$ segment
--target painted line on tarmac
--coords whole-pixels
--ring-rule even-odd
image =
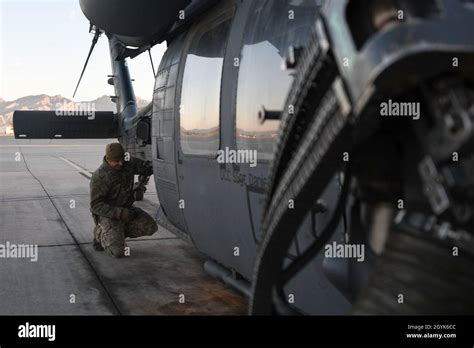
[[[91,179],[92,176],[89,171],[79,166],[67,159],[63,157],[57,157],[75,169],[79,171],[79,173],[89,179]]]

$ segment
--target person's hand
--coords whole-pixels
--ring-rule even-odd
[[[144,165],[145,169],[145,175],[148,176],[152,175],[153,173],[153,166],[151,161],[146,161]]]

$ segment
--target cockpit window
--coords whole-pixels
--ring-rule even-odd
[[[286,97],[293,78],[289,72],[281,69],[282,61],[286,54],[290,45],[297,47],[304,46],[309,36],[317,14],[317,1],[294,1],[271,0],[267,1],[255,1],[250,16],[247,21],[241,55],[237,94],[236,117],[236,139],[238,149],[244,149],[257,150],[257,155],[259,162],[272,160],[273,152],[280,121],[268,120],[261,124],[258,119],[258,113],[263,105],[266,110],[279,111],[283,109]]]
[[[183,78],[180,108],[180,122],[181,148],[184,154],[192,155],[215,156],[220,145],[219,115],[220,111],[220,94],[222,70],[226,44],[231,22],[230,19],[201,27],[201,32],[194,36],[187,54]]]

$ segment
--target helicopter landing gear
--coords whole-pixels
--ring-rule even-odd
[[[284,286],[315,259],[332,236],[350,197],[362,203],[375,205],[381,202],[392,202],[394,210],[406,215],[396,214],[382,245],[379,261],[370,276],[367,287],[358,293],[353,310],[354,314],[465,314],[474,312],[474,257],[473,253],[474,199],[474,180],[472,176],[474,165],[474,110],[472,81],[463,81],[461,76],[440,76],[430,79],[402,95],[390,96],[404,101],[414,99],[421,102],[423,118],[401,117],[391,122],[380,116],[381,101],[387,101],[387,95],[375,94],[358,116],[348,112],[338,93],[337,71],[329,48],[318,45],[316,33],[302,53],[293,85],[281,116],[281,125],[262,225],[262,240],[257,255],[251,293],[249,313],[255,315],[288,315],[305,314],[285,300]],[[344,172],[342,191],[329,223],[310,246],[295,259],[288,262],[285,258],[300,225],[335,173]],[[343,152],[351,152],[351,161],[343,162]],[[452,160],[453,152],[460,156],[455,164]],[[291,199],[296,209],[290,209],[288,203]],[[366,224],[361,231],[370,231]],[[394,149],[388,157],[387,148]]]

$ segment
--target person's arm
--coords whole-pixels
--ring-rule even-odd
[[[96,215],[102,216],[114,219],[121,219],[122,215],[126,214],[123,207],[116,207],[106,203],[106,199],[108,190],[107,181],[101,179],[98,175],[94,174],[91,179],[90,184],[90,200],[91,212]]]
[[[152,165],[150,161],[145,161],[138,158],[131,158],[131,163],[133,166],[134,170],[134,174],[137,174],[145,176],[149,176],[153,174],[153,169]]]

